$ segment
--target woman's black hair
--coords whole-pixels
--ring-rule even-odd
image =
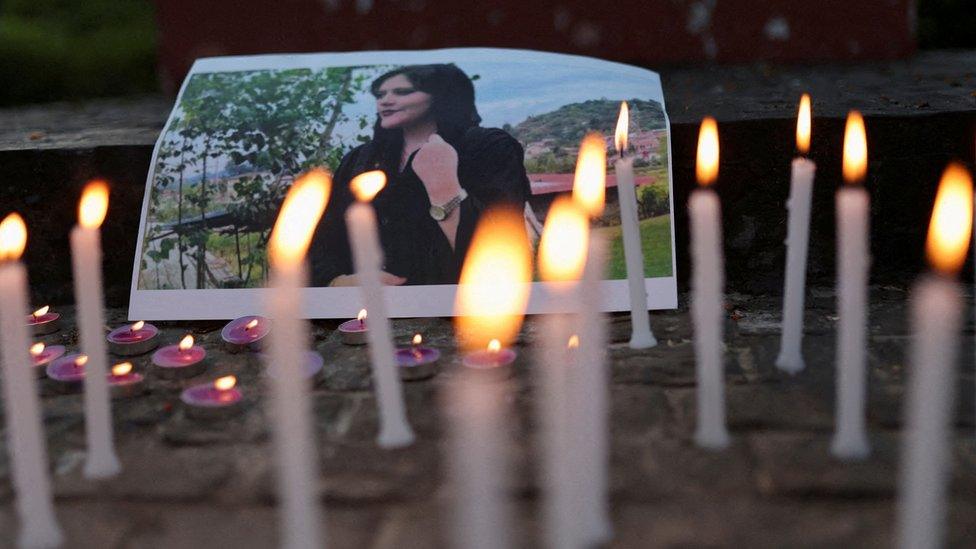
[[[467,74],[453,64],[405,65],[384,73],[372,82],[371,91],[374,96],[378,95],[380,86],[388,79],[398,75],[404,75],[417,90],[430,94],[432,98],[430,112],[436,124],[438,134],[446,141],[455,146],[467,130],[480,124],[481,118],[477,111],[473,84]],[[388,172],[398,170],[403,144],[402,130],[397,129],[383,129],[378,116],[374,126],[372,162]]]

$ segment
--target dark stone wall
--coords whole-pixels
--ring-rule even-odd
[[[65,150],[32,150],[10,151],[2,153],[4,173],[0,188],[3,198],[0,202],[0,211],[19,211],[28,225],[28,243],[24,258],[30,270],[32,301],[36,304],[73,302],[73,294],[68,236],[77,219],[77,204],[86,180],[102,177],[111,183],[109,210],[103,228],[104,282],[107,302],[112,305],[127,304],[146,177],[151,155],[151,147],[142,145]]]
[[[868,176],[865,184],[871,194],[871,221],[872,281],[879,284],[906,285],[924,268],[924,241],[936,189],[943,169],[950,160],[963,160],[971,169],[976,112],[964,114],[942,114],[907,117],[866,117],[869,150]],[[749,293],[781,293],[784,264],[790,170],[795,128],[793,120],[766,120],[720,123],[720,176],[715,188],[722,201],[728,288]],[[842,184],[841,155],[845,120],[841,118],[815,118],[810,157],[818,164],[812,206],[808,280],[811,284],[832,285],[834,274],[835,229],[834,194]],[[675,197],[677,266],[681,285],[687,283],[689,264],[686,202],[690,191],[695,187],[694,160],[698,129],[696,125],[672,125]],[[972,277],[972,257],[968,259],[963,275]]]

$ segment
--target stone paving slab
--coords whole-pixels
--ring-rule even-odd
[[[639,352],[625,346],[631,329],[626,315],[609,315],[611,432],[609,486],[616,537],[611,547],[776,547],[891,546],[907,350],[905,293],[873,289],[868,356],[871,456],[863,462],[842,462],[829,456],[829,443],[833,428],[833,295],[828,291],[814,291],[804,342],[807,369],[794,377],[775,369],[779,298],[730,294],[727,305],[725,367],[731,447],[721,452],[701,450],[693,444],[696,399],[692,332],[687,308],[651,314],[660,346]],[[116,479],[92,483],[81,475],[85,446],[82,395],[59,393],[48,379],[40,382],[56,506],[73,547],[269,547],[277,542],[274,477],[266,403],[268,382],[261,359],[252,353],[229,354],[218,344],[221,322],[159,323],[166,344],[192,332],[212,357],[206,373],[183,383],[157,378],[144,356],[132,360],[147,376],[147,393],[113,403],[117,449],[125,471]],[[407,411],[419,441],[409,448],[385,452],[376,447],[377,414],[366,350],[340,344],[333,321],[314,321],[309,342],[324,356],[328,372],[313,386],[312,397],[320,470],[316,486],[326,511],[324,519],[334,547],[443,547],[447,541],[452,489],[442,467],[447,446],[441,400],[460,367],[450,319],[406,319],[393,322],[397,344],[406,344],[417,331],[445,352],[439,373],[432,379],[404,384]],[[516,348],[520,355],[515,377],[508,381],[506,405],[510,410],[506,458],[513,474],[504,481],[515,515],[511,536],[518,547],[535,547],[540,543],[537,422],[533,416],[536,381],[532,376],[531,347],[537,336],[538,318],[528,318]],[[960,359],[950,522],[950,546],[967,547],[976,533],[976,438],[971,320],[966,322]],[[233,373],[249,401],[240,416],[210,423],[186,417],[178,396],[181,387]],[[9,546],[16,532],[5,438],[0,436],[0,548]],[[66,316],[63,330],[37,339],[78,349],[72,307],[57,307]],[[113,308],[106,314],[112,327],[124,322],[125,311]]]

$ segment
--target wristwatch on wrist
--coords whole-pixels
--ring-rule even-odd
[[[468,195],[462,187],[459,194],[443,205],[430,205],[429,213],[432,218],[438,222],[447,219],[452,213]]]

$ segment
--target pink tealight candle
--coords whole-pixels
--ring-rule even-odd
[[[262,340],[271,331],[271,321],[263,316],[250,315],[235,319],[226,324],[221,331],[221,335],[225,348],[230,352],[239,352],[245,350],[257,351],[261,349]]]
[[[423,337],[419,334],[415,334],[410,347],[396,349],[395,356],[398,364],[401,379],[408,381],[426,379],[436,374],[438,361],[441,354],[439,350],[421,345]]]
[[[315,381],[324,369],[324,359],[318,352],[309,350],[304,353],[301,375],[305,379]],[[280,367],[275,363],[268,362],[267,375],[274,377],[278,376]],[[264,356],[265,361],[267,361],[268,356]]]
[[[66,351],[65,347],[60,345],[48,346],[40,342],[31,346],[29,350],[32,359],[32,363],[36,377],[40,378],[46,376],[46,367],[48,364],[64,355]]]
[[[140,320],[132,324],[119,327],[111,331],[106,337],[108,344],[109,352],[118,356],[134,356],[146,353],[157,347],[159,343],[159,330],[153,325]]]
[[[183,391],[180,398],[186,406],[186,412],[188,416],[200,419],[217,419],[227,417],[239,413],[242,407],[243,395],[236,387],[236,377],[231,375],[219,378],[211,383],[197,385],[190,387]]]
[[[165,346],[157,350],[152,357],[152,362],[157,368],[157,373],[162,377],[171,379],[192,377],[198,375],[204,371],[206,364],[206,352],[202,347],[193,345],[195,339],[190,335],[186,335],[179,344]]]
[[[469,352],[463,358],[462,362],[463,366],[475,371],[501,379],[511,377],[513,370],[512,365],[517,355],[513,349],[503,348],[498,339],[492,339],[488,345],[487,349]]]
[[[367,313],[366,309],[362,309],[358,314],[356,319],[349,320],[341,324],[338,328],[342,343],[349,345],[365,345],[367,341],[368,328],[366,323]]]
[[[27,325],[32,329],[32,334],[36,336],[50,334],[60,329],[60,319],[61,315],[59,313],[51,312],[49,306],[44,306],[27,316]]]
[[[54,360],[47,365],[46,370],[47,377],[56,382],[56,388],[62,392],[76,392],[82,390],[86,370],[85,366],[88,361],[88,356],[83,354],[69,354]]]
[[[132,362],[123,362],[113,366],[108,377],[108,383],[112,398],[126,398],[136,396],[143,393],[145,389],[144,379],[143,375],[132,371],[133,367]]]

